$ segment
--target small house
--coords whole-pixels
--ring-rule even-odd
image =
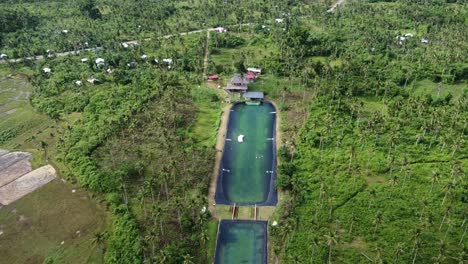
[[[206,78],[210,81],[215,81],[219,79],[219,76],[217,75],[210,75]]]
[[[0,55],[0,59],[7,59],[8,57],[8,55],[3,53],[1,54]]]
[[[95,61],[98,66],[104,65],[105,64],[105,60],[102,58],[97,58]]]
[[[148,57],[148,56],[144,54],[140,57],[142,60],[146,60]]]
[[[217,27],[213,29],[215,30],[215,31],[220,33],[224,33],[227,32],[227,29],[226,29],[222,27]]]
[[[75,80],[75,85],[80,86],[82,86],[82,82],[78,80],[76,82]]]
[[[247,85],[250,81],[247,79],[246,79],[244,75],[239,74],[235,74],[231,79],[226,88],[225,89],[226,91],[231,92],[245,92],[248,90],[248,86]]]
[[[421,41],[422,44],[428,44],[429,43],[428,39],[424,38],[422,38]]]
[[[88,62],[88,58],[83,58],[82,57],[81,62],[84,63]]]
[[[86,80],[88,81],[88,82],[92,84],[96,84],[99,83],[99,80],[93,77]]]
[[[43,68],[43,72],[47,74],[50,74],[51,73],[51,69],[47,67],[45,68]]]
[[[135,62],[131,62],[127,63],[127,66],[130,68],[136,68],[137,67],[137,63]]]
[[[248,69],[247,67],[247,71],[253,72],[255,75],[260,75],[262,73],[262,69],[260,68],[249,67]]]
[[[276,18],[275,21],[277,23],[283,23],[284,19],[280,18]]]
[[[251,72],[253,71],[249,71],[245,74],[245,78],[251,82],[255,81],[256,80],[256,76],[255,73]]]
[[[174,61],[170,58],[165,58],[167,59],[163,59],[163,63],[164,62],[167,64],[172,64],[173,62]]]
[[[414,34],[410,33],[406,33],[404,36],[408,38],[410,38],[414,36]]]
[[[139,45],[139,42],[137,41],[128,41],[126,42],[122,42],[121,45],[125,48],[127,48],[137,46]]]
[[[112,74],[113,72],[114,71],[110,68],[109,68],[105,71],[109,74]]]
[[[65,29],[61,31],[63,32],[62,33],[66,34],[70,31],[66,29]]]
[[[262,92],[245,92],[243,96],[246,100],[246,104],[251,105],[258,105],[263,101],[264,97],[264,93]]]

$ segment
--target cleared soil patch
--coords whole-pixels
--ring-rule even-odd
[[[54,168],[50,165],[46,165],[28,173],[11,182],[4,186],[0,187],[0,205],[7,205],[15,201],[32,192],[38,188],[48,183],[53,180],[56,176],[56,172]]]
[[[18,178],[23,175],[31,171],[32,169],[31,165],[29,161],[31,157],[31,154],[26,152],[12,152],[10,153],[6,150],[0,149],[0,187],[2,187]]]

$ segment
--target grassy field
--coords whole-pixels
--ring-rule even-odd
[[[219,102],[219,93],[213,88],[205,86],[200,86],[192,88],[192,97],[197,108],[196,113],[196,119],[195,123],[190,130],[190,136],[200,145],[213,148],[216,142],[217,131],[219,127],[222,110],[222,106]]]
[[[17,201],[0,209],[0,263],[41,263],[47,258],[54,263],[101,263],[102,255],[98,245],[93,244],[92,240],[95,233],[105,231],[106,214],[89,196],[84,190],[78,189],[73,193],[74,186],[58,179]],[[28,98],[32,88],[23,74],[29,74],[27,70],[20,69],[16,75],[11,75],[8,67],[0,67],[0,148],[33,152],[32,166],[37,167],[47,164],[44,149],[40,147],[41,142],[45,143],[49,161],[63,174],[65,166],[57,159],[59,136],[68,125],[80,118],[78,114],[69,115],[62,121],[56,122],[50,119],[46,115],[36,112],[30,104]]]
[[[451,85],[439,83],[439,84],[433,82],[430,80],[426,79],[413,83],[413,93],[416,95],[423,96],[427,94],[431,94],[434,100],[441,98],[445,98],[444,97],[451,93],[454,99],[458,98],[463,92],[464,90],[468,89],[468,83],[462,83]]]
[[[84,190],[76,189],[74,194],[72,190],[72,186],[57,179],[19,200],[0,209],[0,253],[2,257],[0,263],[41,263],[49,256],[48,260],[55,260],[51,263],[102,263],[102,255],[98,245],[93,242],[94,234],[104,231],[106,216],[100,207],[94,202]]]

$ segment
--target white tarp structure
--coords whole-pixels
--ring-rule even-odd
[[[244,141],[245,136],[243,135],[239,135],[238,138],[238,142],[240,142],[240,143]]]

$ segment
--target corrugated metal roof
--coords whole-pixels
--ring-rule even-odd
[[[264,97],[264,93],[262,92],[248,92],[244,93],[243,97],[247,99],[263,99]]]

